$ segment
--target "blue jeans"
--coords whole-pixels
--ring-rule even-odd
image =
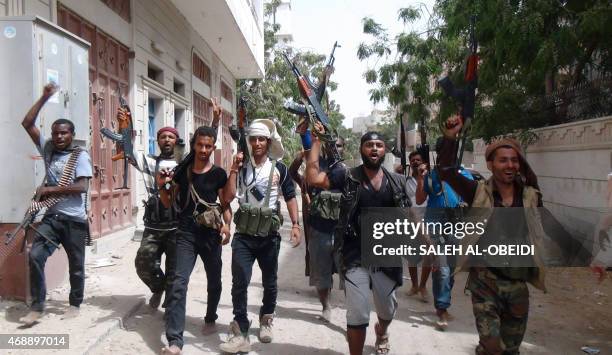
[[[454,283],[454,278],[452,275],[454,268],[449,266],[439,266],[432,274],[433,295],[434,299],[434,305],[437,310],[445,310],[449,308],[451,304],[451,296],[452,290]]]
[[[256,259],[261,270],[262,275],[263,295],[262,306],[260,309],[260,317],[265,314],[273,314],[275,310],[278,289],[277,284],[278,259],[281,241],[279,234],[272,234],[266,237],[254,236],[236,233],[232,241],[232,298],[234,319],[238,324],[243,333],[247,332],[249,328],[249,321],[247,315],[247,291],[251,278],[253,265]]]

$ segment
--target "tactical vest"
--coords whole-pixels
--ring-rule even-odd
[[[266,190],[264,197],[263,206],[256,206],[248,202],[248,191],[245,191],[246,201],[240,205],[233,218],[235,225],[236,232],[242,234],[253,236],[266,237],[277,232],[283,224],[283,218],[280,209],[280,198],[276,202],[276,208],[269,208],[269,202],[274,173],[278,167],[281,173],[280,165],[276,160],[272,160],[270,172],[268,178]],[[285,180],[281,177],[280,181]],[[285,179],[287,173],[285,171]]]
[[[545,233],[541,221],[541,217],[538,208],[540,191],[530,186],[525,186],[522,195],[524,211],[528,230],[527,241],[535,246],[537,252],[534,256],[534,261],[538,271],[527,281],[537,288],[546,291],[545,284],[545,269],[541,254],[545,249],[544,245]],[[490,209],[479,219],[488,221],[493,211],[494,203],[492,178],[486,181],[479,181],[477,187],[471,207]],[[467,234],[461,241],[464,250],[467,250],[468,245],[474,245],[478,239]],[[457,258],[457,273],[464,268],[469,256],[462,255]]]
[[[153,179],[154,183],[149,192],[149,196],[147,200],[143,200],[144,208],[144,213],[143,220],[146,228],[162,231],[176,229],[178,222],[178,215],[176,207],[173,202],[169,208],[166,208],[161,201],[159,190],[155,181],[159,169],[160,161],[159,155],[156,159],[156,163],[153,175]],[[145,158],[145,165],[147,163]]]
[[[342,195],[340,203],[339,221],[336,227],[334,237],[334,247],[339,256],[340,264],[340,269],[343,275],[351,265],[344,265],[343,246],[345,238],[359,238],[359,232],[355,230],[355,225],[351,222],[354,218],[362,189],[363,182],[368,181],[361,165],[346,171],[345,183],[342,191]],[[411,206],[410,195],[406,185],[406,180],[404,176],[396,173],[390,172],[383,167],[381,167],[391,189],[395,206],[387,206],[392,207],[406,208]],[[396,281],[397,285],[402,285],[402,267],[387,267],[385,268],[380,268],[386,275]]]

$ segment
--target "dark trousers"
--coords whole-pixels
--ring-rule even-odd
[[[157,293],[166,290],[166,301],[171,293],[171,286],[174,276],[174,270],[176,263],[176,230],[166,231],[156,231],[145,227],[140,245],[135,259],[135,263],[137,274],[142,281],[146,284],[153,293]],[[165,274],[161,267],[161,258],[164,253],[166,254],[165,263]]]
[[[29,255],[30,279],[32,303],[31,307],[33,311],[43,312],[46,295],[46,288],[44,270],[47,259],[57,248],[43,237],[39,233],[56,243],[63,246],[68,257],[70,286],[69,305],[79,307],[83,300],[85,275],[84,270],[85,248],[85,238],[89,228],[85,222],[78,222],[68,219],[65,215],[58,214],[44,216],[41,224],[35,229],[39,231],[35,235]]]
[[[249,328],[249,321],[247,315],[247,291],[251,278],[253,265],[256,259],[262,272],[262,284],[264,289],[262,302],[263,304],[260,310],[260,317],[265,314],[273,314],[275,310],[277,295],[277,282],[278,258],[280,247],[280,235],[276,234],[265,237],[253,236],[241,234],[235,234],[232,243],[232,298],[234,319],[239,325],[242,332],[247,332]]]
[[[176,345],[182,349],[183,343],[183,334],[185,325],[186,303],[186,298],[189,280],[195,264],[198,254],[204,264],[207,280],[207,311],[204,319],[206,323],[214,322],[217,318],[217,308],[220,300],[222,288],[221,278],[222,264],[221,254],[222,250],[220,233],[212,230],[193,226],[187,230],[179,229],[176,235],[176,259],[175,276],[171,288],[171,295],[166,305],[165,317],[166,327],[166,335],[169,345]]]

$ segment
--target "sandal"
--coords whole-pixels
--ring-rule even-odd
[[[379,330],[380,326],[378,322],[375,326],[376,339],[375,346],[375,350],[377,355],[385,355],[389,353],[390,349],[389,334],[387,333],[383,335],[379,335],[378,328]]]

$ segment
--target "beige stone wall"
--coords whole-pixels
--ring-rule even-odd
[[[608,174],[612,173],[612,116],[535,129],[538,140],[527,148],[527,159],[538,177],[539,184],[543,194],[545,205],[569,231],[577,233],[588,240],[593,237],[595,227],[609,207],[607,197]],[[481,139],[474,141],[474,158],[475,166],[484,176],[489,176],[484,157],[486,146]]]

